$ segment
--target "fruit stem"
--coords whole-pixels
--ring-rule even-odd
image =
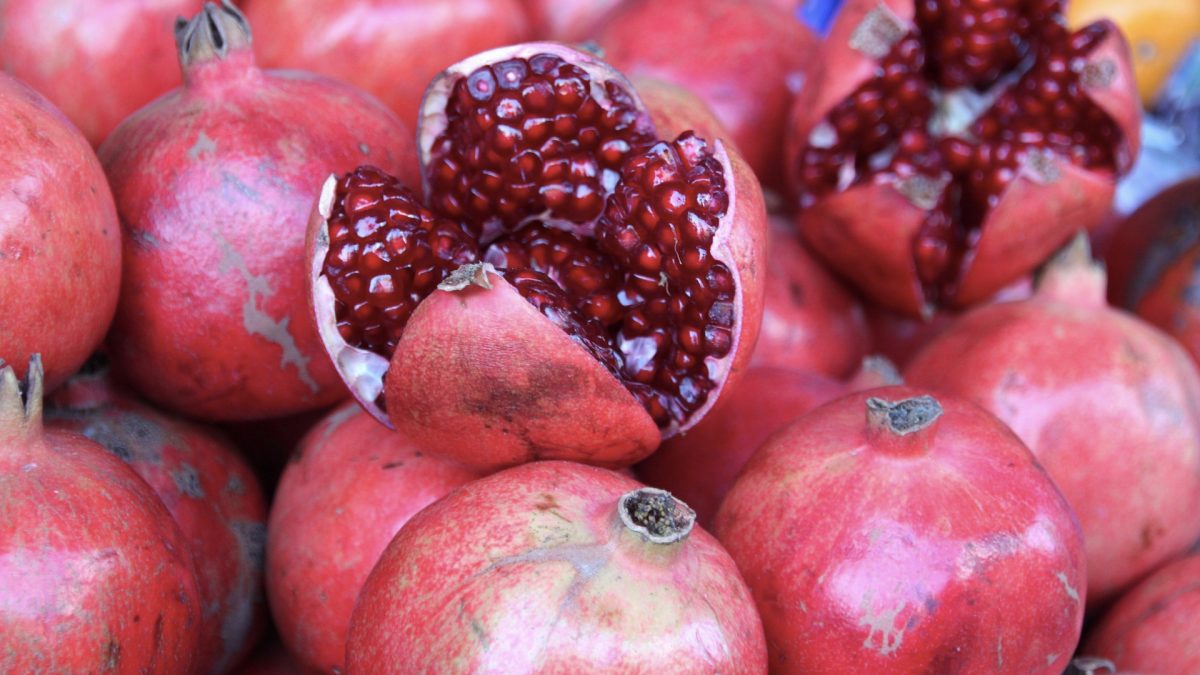
[[[639,534],[642,539],[655,544],[671,544],[684,540],[692,530],[696,519],[696,513],[683,502],[666,491],[655,488],[645,487],[629,492],[622,496],[618,503],[618,510],[621,521],[628,531]]]
[[[1035,293],[1038,298],[1066,303],[1078,306],[1103,307],[1106,303],[1106,273],[1103,264],[1092,258],[1089,240],[1085,232],[1080,232],[1038,271],[1035,281]]]
[[[180,17],[176,20],[175,35],[180,65],[189,84],[198,70],[205,64],[227,60],[245,60],[249,68],[253,71],[254,60],[252,48],[251,29],[244,15],[228,0],[222,0],[219,6],[212,2],[207,2],[201,11],[189,20]]]
[[[40,354],[34,354],[31,358],[24,386],[20,383],[13,368],[0,361],[0,444],[1,448],[7,446],[4,442],[21,438],[26,438],[40,434],[42,426],[43,367]]]
[[[892,402],[876,397],[868,398],[866,402],[868,435],[875,447],[890,454],[909,455],[924,453],[928,448],[938,421],[944,410],[936,399],[928,394]]]

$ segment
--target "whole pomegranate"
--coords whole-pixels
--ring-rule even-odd
[[[1026,448],[1000,421],[967,401],[907,387],[890,387],[852,394],[822,406],[777,433],[753,456],[724,500],[716,520],[716,534],[737,563],[755,597],[766,631],[773,673],[915,672],[962,672],[1062,673],[1079,639],[1087,583],[1081,530],[1067,503]]]
[[[0,518],[7,526],[0,528],[0,671],[7,673],[74,672],[189,673],[196,653],[202,607],[188,547],[178,527],[154,492],[125,463],[89,439],[71,432],[42,428],[43,379],[40,358],[35,354],[28,367],[24,393],[11,366],[0,364]]]
[[[161,405],[197,418],[223,420],[273,417],[331,404],[345,395],[335,371],[327,361],[305,308],[302,259],[306,222],[322,178],[331,170],[346,170],[361,162],[374,162],[394,172],[412,166],[412,145],[405,126],[372,97],[345,85],[306,73],[262,71],[255,66],[249,25],[228,0],[219,6],[209,2],[198,16],[178,26],[177,37],[185,84],[134,114],[116,129],[98,150],[113,188],[125,232],[122,294],[108,346],[116,368],[139,392]]]
[[[730,133],[730,138],[763,182],[772,187],[783,181],[782,143],[793,88],[801,84],[816,53],[817,40],[810,30],[786,11],[763,0],[635,0],[624,4],[609,17],[597,38],[609,62],[629,75],[651,76],[682,84],[703,99]]]
[[[766,667],[766,646],[752,599],[731,559],[708,533],[694,526],[694,512],[668,494],[607,470],[566,462],[538,462],[513,468],[469,484],[417,514],[401,529],[369,576],[353,615],[347,652],[350,673],[430,672],[451,673],[496,672],[675,672],[762,673]]]
[[[133,112],[180,83],[171,30],[177,16],[192,14],[202,8],[202,0],[6,0],[0,3],[0,67],[44,94],[78,127],[93,145],[99,144],[116,125]]]
[[[1120,224],[1109,247],[1108,262],[1110,274],[1109,298],[1115,305],[1128,309],[1173,336],[1190,352],[1194,359],[1200,360],[1200,283],[1196,270],[1200,262],[1200,176],[1177,184],[1147,202]]]
[[[263,551],[266,541],[266,506],[254,473],[229,444],[214,431],[161,413],[135,400],[112,383],[102,359],[96,359],[48,399],[45,414],[48,428],[81,433],[127,463],[152,488],[181,529],[194,563],[202,612],[199,628],[199,643],[194,663],[196,673],[228,673],[253,647],[265,625],[266,614],[262,589]]]
[[[1200,671],[1200,634],[1195,630],[1200,621],[1200,556],[1193,555],[1173,562],[1161,568],[1120,598],[1091,632],[1082,653],[1110,659],[1121,673],[1153,673],[1157,675],[1189,675]]]
[[[284,643],[302,666],[327,672],[345,672],[345,647],[353,606],[368,575],[397,531],[416,513],[455,488],[481,476],[478,472],[422,452],[403,436],[380,425],[352,402],[334,411],[306,435],[284,473],[272,506],[267,551],[267,587],[275,622]]]
[[[822,71],[794,102],[789,144],[793,187],[799,199],[801,233],[813,250],[879,304],[912,315],[927,315],[938,305],[964,306],[979,303],[1039,265],[1078,230],[1097,225],[1109,211],[1116,180],[1131,167],[1139,146],[1139,104],[1127,45],[1118,29],[1105,20],[1069,33],[1061,16],[1064,0],[989,0],[983,3],[942,0],[849,0],[833,25],[822,56]]]
[[[766,272],[764,280],[764,304],[762,325],[751,363],[755,366],[774,366],[807,370],[833,377],[843,377],[852,372],[867,353],[870,340],[864,307],[856,297],[796,240],[794,231],[783,218],[773,217],[771,221]]]
[[[774,433],[802,415],[829,401],[853,391],[899,383],[899,375],[891,363],[878,357],[868,357],[858,375],[847,383],[817,373],[789,368],[752,366],[739,381],[737,387],[700,423],[687,434],[667,440],[659,450],[637,466],[637,473],[647,484],[667,490],[693,508],[702,527],[711,527],[721,501],[755,451]]]
[[[427,208],[403,183],[370,166],[327,181],[310,224],[311,297],[325,346],[352,391],[378,419],[389,420],[419,447],[480,467],[499,467],[536,459],[568,459],[609,466],[627,466],[651,453],[661,441],[697,423],[750,358],[761,320],[765,213],[760,186],[735,151],[717,139],[710,143],[690,131],[663,141],[628,80],[590,54],[552,43],[527,43],[480,54],[450,68],[430,86],[419,131]]]
[[[302,68],[347,81],[377,96],[411,128],[417,123],[420,104],[429,82],[447,66],[480,51],[530,39],[528,20],[520,0],[328,0],[316,3],[310,0],[266,0],[252,3],[247,11],[252,24],[261,27],[254,46],[262,62],[269,67]]]
[[[1089,601],[1102,601],[1170,558],[1181,555],[1200,535],[1200,377],[1187,355],[1173,340],[1148,324],[1104,304],[1105,274],[1091,259],[1082,235],[1044,270],[1030,300],[985,306],[968,313],[925,347],[904,371],[909,382],[971,399],[993,413],[1024,440],[1077,512],[1087,543]]]
[[[613,11],[626,0],[522,0],[530,20],[533,38],[541,40],[551,40],[565,42],[579,42],[594,38],[598,28]]]
[[[0,315],[0,360],[9,362],[20,378],[33,353],[41,353],[46,368],[46,388],[53,390],[81,365],[104,337],[117,303],[121,264],[120,228],[111,193],[101,167],[86,140],[47,100],[14,78],[0,72],[0,173]]]

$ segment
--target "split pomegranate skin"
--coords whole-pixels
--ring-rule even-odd
[[[325,347],[353,393],[377,418],[395,426],[422,448],[480,467],[494,468],[537,459],[570,459],[608,466],[628,466],[701,418],[749,360],[761,320],[765,210],[760,187],[735,150],[686,130],[669,140],[657,140],[654,119],[626,79],[595,56],[552,43],[529,43],[480,54],[452,67],[430,86],[418,137],[424,172],[423,199],[401,181],[368,166],[327,182],[310,224],[311,299]],[[681,95],[655,89],[655,95],[675,106]],[[658,116],[672,132],[681,122]]]

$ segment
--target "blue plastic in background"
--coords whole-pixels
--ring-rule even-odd
[[[826,35],[831,23],[845,0],[807,0],[797,11],[798,18],[822,36]]]

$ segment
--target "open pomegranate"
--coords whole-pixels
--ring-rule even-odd
[[[195,658],[202,612],[191,556],[181,530],[151,488],[120,459],[86,437],[71,432],[42,428],[43,381],[40,359],[36,354],[28,366],[24,392],[12,368],[0,362],[0,523],[0,644],[0,671],[7,673],[191,673]]]
[[[202,0],[6,0],[0,3],[0,67],[45,95],[78,127],[93,145],[98,145],[116,125],[133,112],[181,82],[170,29],[179,15],[191,16],[203,6]]]
[[[20,378],[34,353],[40,354],[44,364],[47,390],[53,390],[81,365],[104,338],[117,306],[121,273],[121,231],[113,199],[102,168],[85,139],[48,100],[18,80],[0,72],[0,198],[0,360],[9,362]]]
[[[753,601],[732,561],[710,534],[695,526],[692,510],[667,494],[610,471],[569,462],[538,462],[512,468],[464,486],[417,514],[397,534],[368,578],[353,615],[347,652],[350,673],[564,673],[587,672],[638,673],[763,673],[766,668],[766,648]]]
[[[220,5],[208,2],[201,13],[177,26],[179,59],[186,83],[132,115],[99,148],[124,227],[124,263],[121,297],[108,345],[115,369],[152,402],[192,417],[213,420],[239,420],[281,416],[332,404],[346,396],[336,373],[324,357],[318,334],[308,319],[302,266],[306,223],[321,180],[332,170],[347,170],[367,161],[390,171],[416,172],[409,129],[379,102],[356,88],[308,73],[259,70],[255,63],[249,24],[234,6],[226,0]]]
[[[267,551],[267,587],[273,615],[281,638],[300,665],[321,672],[346,672],[345,648],[353,606],[370,572],[397,531],[418,511],[460,486],[483,475],[454,462],[422,452],[400,434],[382,427],[355,403],[348,403],[329,414],[306,435],[283,474],[272,506]]]
[[[1152,673],[1156,675],[1190,675],[1200,671],[1200,633],[1195,629],[1200,623],[1200,556],[1193,555],[1162,567],[1119,599],[1106,613],[1092,631],[1082,650],[1083,654],[1110,659],[1119,673]]]
[[[1089,257],[1086,237],[1081,235],[1043,270],[1032,299],[984,306],[967,313],[925,347],[904,371],[909,382],[971,399],[1003,420],[1029,447],[1070,502],[1082,524],[1087,546],[1089,602],[1101,602],[1165,561],[1183,554],[1200,536],[1200,374],[1184,350],[1167,335],[1135,317],[1105,305],[1105,274]]]
[[[990,0],[983,2],[931,0],[849,0],[824,43],[823,72],[796,98],[790,137],[792,184],[799,200],[801,234],[816,252],[877,302],[910,315],[928,314],[937,305],[969,305],[984,300],[1046,259],[1076,231],[1097,225],[1108,212],[1116,179],[1130,168],[1139,146],[1139,104],[1127,45],[1116,27],[1104,20],[1071,33],[1064,26],[1061,0]]]
[[[48,428],[79,432],[126,462],[153,489],[180,527],[194,563],[202,611],[194,673],[228,673],[251,650],[265,626],[266,611],[262,586],[263,554],[266,541],[266,505],[252,470],[225,439],[212,430],[169,416],[142,404],[112,382],[104,358],[98,355],[47,400],[45,415]]]
[[[630,465],[703,417],[751,354],[761,319],[765,213],[760,186],[734,150],[715,138],[711,143],[690,132],[662,141],[628,80],[588,53],[551,43],[531,43],[485,52],[450,68],[429,87],[419,131],[427,207],[401,182],[369,166],[326,182],[310,228],[312,300],[325,347],[354,394],[380,421],[389,420],[420,447],[486,468],[539,459],[569,459],[610,466]]]
[[[1180,183],[1149,200],[1120,224],[1109,247],[1108,266],[1110,276],[1109,299],[1116,305],[1130,310],[1173,336],[1200,362],[1200,276],[1196,273],[1200,265],[1200,176]]]
[[[1081,530],[1067,502],[1026,448],[999,420],[967,401],[908,387],[890,387],[852,394],[818,408],[773,436],[752,458],[725,499],[717,516],[716,534],[737,563],[755,597],[766,631],[772,673],[1062,673],[1080,637],[1087,581]]]

